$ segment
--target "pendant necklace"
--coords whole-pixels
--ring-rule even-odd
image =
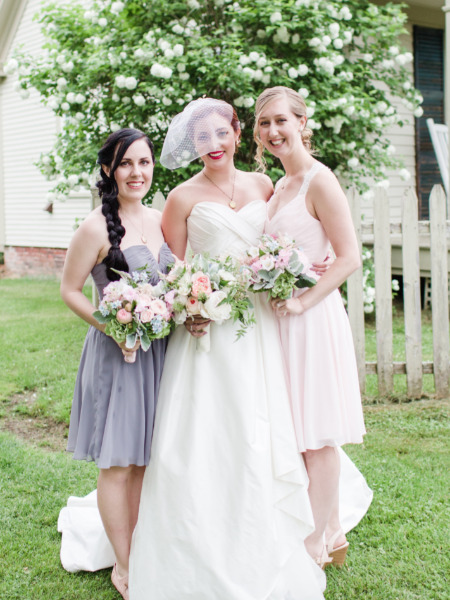
[[[203,169],[202,172],[206,179],[209,181],[225,195],[229,200],[229,206],[232,210],[236,208],[236,203],[234,200],[235,178],[236,180],[236,169],[234,170],[234,174],[231,197],[228,193],[227,193],[219,186],[212,180],[208,177],[204,171]]]
[[[130,218],[129,215],[123,215],[130,223],[134,228],[138,233],[139,231],[140,238],[143,244],[146,245],[147,243],[147,239],[144,232],[144,221],[142,218],[142,229],[141,233],[140,230],[133,222]],[[143,204],[142,206],[142,210],[144,210]]]

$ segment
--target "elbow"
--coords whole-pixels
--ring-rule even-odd
[[[358,252],[358,254],[351,255],[353,256],[347,258],[346,263],[346,277],[348,277],[357,270],[357,269],[361,267],[362,263],[361,257],[360,256]]]

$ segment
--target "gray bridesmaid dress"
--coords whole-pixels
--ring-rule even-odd
[[[73,453],[73,459],[94,460],[99,468],[134,465],[141,466],[147,465],[149,461],[156,405],[168,338],[153,341],[148,351],[138,350],[135,363],[125,363],[122,351],[113,339],[91,326],[86,336],[75,386],[70,422],[67,450]],[[130,272],[146,265],[152,273],[151,283],[156,284],[159,278],[157,271],[166,271],[173,258],[167,243],[162,245],[157,261],[145,245],[137,245],[124,249]],[[93,269],[91,273],[100,296],[108,282],[105,264],[99,263]]]

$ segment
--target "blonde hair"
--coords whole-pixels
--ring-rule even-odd
[[[265,171],[267,164],[264,158],[264,147],[259,135],[259,126],[258,121],[262,112],[270,102],[279,98],[285,97],[289,104],[292,113],[298,117],[306,116],[306,105],[302,96],[297,92],[290,88],[283,86],[276,86],[271,88],[268,88],[261,93],[256,101],[255,108],[254,139],[256,143],[257,147],[255,158],[258,164],[258,170]],[[304,146],[310,154],[316,154],[312,148],[311,143],[311,138],[313,133],[311,129],[306,127],[301,132],[301,138]]]

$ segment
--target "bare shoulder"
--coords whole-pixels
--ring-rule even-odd
[[[335,174],[328,168],[323,168],[313,177],[309,186],[308,194],[310,198],[317,200],[324,199],[329,197],[338,195],[341,196],[345,196],[341,186]]]
[[[266,198],[272,194],[273,190],[273,184],[270,178],[266,174],[257,172],[241,172],[243,176],[244,183],[249,185],[256,189]]]
[[[157,224],[161,223],[162,212],[160,210],[150,207],[145,207],[146,213],[151,219],[151,220]]]
[[[88,215],[82,222],[79,226],[76,232],[80,236],[84,237],[95,236],[103,242],[103,238],[107,240],[107,230],[105,217],[101,211],[101,207],[98,207],[91,211]]]
[[[164,209],[164,212],[175,210],[187,216],[189,215],[198,198],[198,177],[194,175],[194,177],[180,184],[170,191],[167,197]]]

